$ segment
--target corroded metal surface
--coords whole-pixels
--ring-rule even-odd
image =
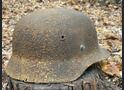
[[[34,12],[20,19],[20,20],[16,26],[15,30],[13,34],[13,53],[11,58],[7,66],[6,70],[7,74],[11,76],[12,78],[22,80],[26,82],[45,83],[54,83],[67,82],[75,80],[83,73],[88,66],[96,62],[103,60],[109,56],[109,52],[103,49],[102,49],[98,46],[97,37],[96,31],[89,18],[82,13],[81,13],[77,11],[67,9],[53,8],[55,9],[39,10]]]

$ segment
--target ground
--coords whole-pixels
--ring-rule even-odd
[[[106,79],[114,84],[119,85],[117,86],[122,87],[122,7],[120,3],[119,4],[115,4],[107,2],[104,3],[96,1],[97,2],[92,2],[95,0],[83,0],[85,1],[77,0],[79,1],[71,0],[60,0],[58,1],[44,0],[4,0],[2,2],[2,71],[4,72],[6,66],[12,54],[12,35],[16,24],[21,17],[38,9],[44,9],[56,7],[60,7],[72,9],[79,11],[87,15],[93,22],[95,26],[97,32],[99,44],[102,47],[110,51],[111,55],[108,59],[101,62],[101,65],[104,72],[105,70],[105,77]],[[3,83],[2,81],[3,88],[5,87],[6,83],[3,77]]]

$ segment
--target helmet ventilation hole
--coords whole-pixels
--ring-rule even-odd
[[[61,38],[64,38],[64,36],[61,36]]]
[[[65,37],[67,37],[63,34],[61,35],[60,36],[60,40],[63,40],[61,41],[65,40]]]

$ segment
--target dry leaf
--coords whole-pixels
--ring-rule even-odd
[[[120,70],[119,72],[119,68],[114,64],[116,63],[110,62],[110,64],[107,64],[103,62],[101,64],[103,71],[111,75],[115,75],[119,76]]]
[[[80,7],[76,5],[75,5],[73,9],[79,11],[80,9]]]
[[[104,48],[110,51],[111,53],[112,51],[112,50],[110,46],[108,45],[104,46],[101,47]]]
[[[115,35],[116,34],[110,33],[112,34],[108,34],[106,37],[106,39],[113,39],[113,40],[117,39]]]

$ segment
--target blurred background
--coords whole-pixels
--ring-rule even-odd
[[[14,29],[14,28],[16,25],[16,24],[21,17],[38,9],[45,9],[49,8],[58,7],[67,8],[76,10],[85,14],[92,20],[94,24],[98,35],[98,39],[100,46],[110,51],[111,52],[111,56],[108,59],[101,62],[100,61],[103,70],[105,73],[104,75],[106,79],[114,84],[119,85],[117,86],[122,87],[122,0],[2,0],[2,83],[3,89],[6,87],[7,83],[6,84],[6,79],[4,78],[5,68],[12,54],[12,37]]]

